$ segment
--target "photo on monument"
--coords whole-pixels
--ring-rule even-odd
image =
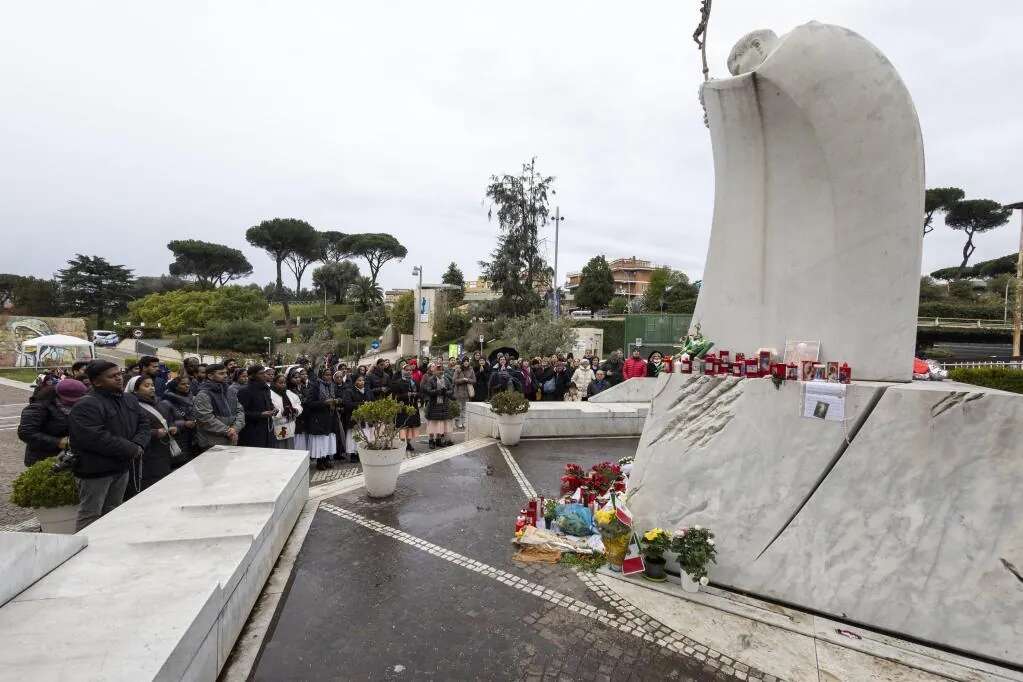
[[[827,402],[821,401],[817,401],[815,407],[813,411],[813,417],[820,419],[826,419],[827,414],[829,406]]]
[[[832,382],[839,382],[839,363],[836,361],[828,361],[827,364],[827,381]]]
[[[811,381],[813,378],[813,370],[814,362],[811,360],[805,360],[800,363],[800,379],[803,381]]]
[[[812,381],[827,381],[827,369],[825,364],[821,363],[814,363],[812,366]]]
[[[806,360],[817,362],[820,356],[821,341],[800,341],[786,340],[784,353],[783,357],[785,364],[794,363],[798,364]]]

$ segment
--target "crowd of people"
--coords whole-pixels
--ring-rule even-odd
[[[388,397],[412,408],[396,418],[397,433],[409,452],[424,429],[431,448],[450,446],[452,430],[463,428],[467,402],[485,401],[498,391],[515,390],[533,401],[583,401],[628,378],[656,375],[671,368],[656,350],[644,360],[636,350],[628,360],[617,350],[605,362],[590,354],[577,359],[570,353],[527,359],[499,352],[491,361],[478,352],[457,358],[411,358],[394,366],[388,359],[354,367],[328,356],[318,367],[303,358],[295,365],[277,368],[257,364],[241,368],[233,358],[217,364],[202,364],[195,357],[187,358],[175,377],[155,356],[145,356],[126,369],[105,360],[75,363],[69,369],[43,373],[21,417],[18,435],[25,444],[25,466],[60,454],[77,479],[80,500],[77,527],[82,528],[215,445],[307,450],[316,469],[332,469],[336,460],[358,461],[355,411],[365,402]]]

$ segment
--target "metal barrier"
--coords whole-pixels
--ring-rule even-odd
[[[974,368],[993,367],[1019,370],[1023,370],[1023,361],[963,361],[945,362],[939,363],[943,369],[964,368]]]

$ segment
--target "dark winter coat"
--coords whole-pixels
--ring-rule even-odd
[[[150,438],[150,420],[143,414],[135,395],[99,390],[94,388],[76,403],[69,414],[69,436],[72,451],[79,455],[75,475],[81,478],[96,478],[121,474],[127,471],[131,460],[148,445]]]
[[[272,430],[272,417],[263,415],[263,413],[274,409],[269,386],[264,382],[253,379],[239,389],[237,396],[238,402],[243,408],[245,419],[245,424],[239,435],[239,445],[244,446],[266,448],[273,448],[277,446]]]
[[[201,448],[207,448],[213,445],[225,445],[231,443],[226,432],[231,428],[240,433],[245,421],[243,409],[234,396],[229,395],[227,384],[205,381],[193,396],[193,404],[197,418],[196,443]]]
[[[423,380],[422,391],[427,400],[426,411],[426,419],[432,421],[444,421],[450,419],[450,402],[454,395],[452,384],[447,379],[432,374]]]
[[[336,420],[335,409],[327,402],[335,398],[335,386],[330,383],[311,378],[307,384],[302,396],[303,416],[305,431],[308,435],[328,435],[334,432],[334,424]]]
[[[391,373],[387,372],[380,368],[376,367],[366,375],[366,388],[373,391],[374,395],[385,397],[389,389],[389,385],[392,378]]]
[[[571,373],[567,368],[561,372],[555,371],[551,374],[555,381],[555,389],[553,393],[544,393],[544,400],[557,401],[562,401],[566,392],[567,392],[569,383],[571,383]]]
[[[517,378],[517,371],[510,367],[504,369],[496,368],[490,371],[488,385],[488,395],[492,397],[495,393],[507,390],[519,390],[519,381]]]
[[[68,435],[68,414],[55,399],[30,403],[23,409],[17,433],[20,440],[26,443],[24,462],[26,467],[49,457],[56,456],[61,450],[59,441]]]
[[[601,392],[610,388],[610,384],[606,378],[605,379],[592,381],[587,388],[586,394],[589,398]]]
[[[371,389],[367,383],[362,393],[354,385],[346,388],[343,393],[342,402],[343,407],[342,414],[342,420],[343,426],[346,431],[351,430],[355,424],[354,420],[352,416],[353,412],[364,403],[374,400],[375,392]]]
[[[476,376],[476,382],[475,387],[476,395],[474,400],[479,401],[484,401],[488,400],[489,394],[490,369],[488,365],[485,361],[478,362],[474,362],[472,366]]]
[[[399,403],[412,407],[415,411],[410,414],[400,414],[396,417],[395,422],[397,428],[417,428],[421,426],[420,405],[420,393],[419,388],[412,379],[406,380],[399,376],[391,380],[389,387],[391,396]]]
[[[186,421],[197,422],[197,416],[191,396],[183,396],[171,391],[167,391],[157,407],[169,424],[176,427],[178,431],[174,437],[181,450],[181,455],[178,461],[171,463],[176,466],[186,462],[194,457],[197,448],[196,441],[196,428],[189,429],[184,426]]]
[[[607,360],[601,365],[600,369],[603,369],[605,373],[605,378],[609,386],[616,385],[624,380],[624,362],[621,358],[614,357]]]
[[[137,492],[133,485],[129,484],[125,494],[125,499],[129,499],[138,492],[146,489],[167,475],[172,472],[171,454],[169,442],[172,437],[168,432],[161,438],[158,434],[159,430],[164,428],[160,420],[139,405],[150,431],[151,436],[141,460],[133,463],[133,477],[141,483]],[[155,403],[150,403],[150,407],[156,407]],[[161,412],[165,422],[167,416]],[[172,422],[167,422],[168,427],[172,426]]]

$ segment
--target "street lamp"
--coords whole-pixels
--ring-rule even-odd
[[[1023,202],[1018,202],[1011,204],[1006,204],[1004,208],[1021,210],[1020,237],[1020,251],[1017,258],[1014,311],[1012,359],[1016,362],[1020,362],[1021,344],[1021,329],[1023,329],[1023,296]]]
[[[270,361],[271,349],[271,337],[265,336],[263,338],[267,343],[267,359],[268,363]]]
[[[199,353],[199,334],[197,333],[193,333],[191,334],[196,340],[196,353],[197,357],[201,363],[201,356]]]
[[[555,317],[560,317],[561,312],[558,277],[559,233],[560,223],[566,219],[560,215],[560,207],[556,205],[555,215],[553,219],[555,226],[555,244],[554,265],[553,282],[554,306],[554,311]]]
[[[414,339],[414,352],[417,362],[420,355],[420,310],[422,291],[422,266],[414,266],[412,269],[412,276],[418,276],[418,281],[413,309],[414,319],[413,323]]]

